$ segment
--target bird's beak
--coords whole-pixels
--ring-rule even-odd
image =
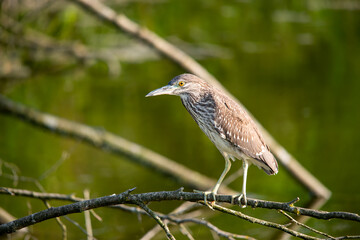
[[[161,95],[174,95],[173,90],[174,92],[175,87],[171,85],[167,85],[165,86],[164,86],[158,89],[152,91],[145,96],[145,97],[149,97]]]

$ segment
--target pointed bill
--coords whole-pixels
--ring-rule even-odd
[[[145,96],[145,97],[149,97],[161,95],[174,95],[173,92],[175,88],[174,87],[170,85],[165,85],[167,86],[164,86],[158,89],[152,91]]]

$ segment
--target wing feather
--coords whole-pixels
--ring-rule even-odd
[[[239,106],[235,101],[223,95],[218,94],[218,99],[216,99],[217,111],[215,114],[215,126],[219,134],[226,140],[247,156],[256,160],[254,163],[263,169],[268,174],[276,174],[278,171],[278,166],[276,160],[270,151],[257,127],[246,111]]]

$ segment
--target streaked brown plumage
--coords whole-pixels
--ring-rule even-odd
[[[225,168],[217,183],[211,193],[216,194],[221,183],[231,166],[230,159],[238,158],[243,160],[244,176],[242,193],[239,198],[243,198],[246,205],[246,183],[248,163],[252,163],[263,169],[267,174],[272,175],[278,173],[278,166],[275,158],[271,153],[255,123],[244,109],[222,91],[212,86],[208,83],[192,74],[182,74],[172,79],[169,84],[159,89],[150,92],[146,97],[166,94],[180,96],[182,102],[187,110],[203,131],[215,145],[224,157],[226,161]]]

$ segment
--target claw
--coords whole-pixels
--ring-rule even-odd
[[[236,198],[238,202],[240,207],[243,208],[245,208],[247,205],[247,201],[246,194],[242,193],[240,195],[236,196],[235,195],[232,199],[232,204],[234,204],[234,202],[235,198]],[[243,206],[242,202],[242,198],[243,199],[245,204]]]
[[[215,201],[211,201],[209,204],[207,200],[207,195],[210,194],[212,194],[214,200],[216,200],[215,193],[216,192],[209,191],[205,191],[205,192],[197,190],[192,190],[195,192],[199,193],[203,193],[204,195],[204,204],[210,208],[211,210],[215,210],[213,209],[213,205],[215,204]]]

